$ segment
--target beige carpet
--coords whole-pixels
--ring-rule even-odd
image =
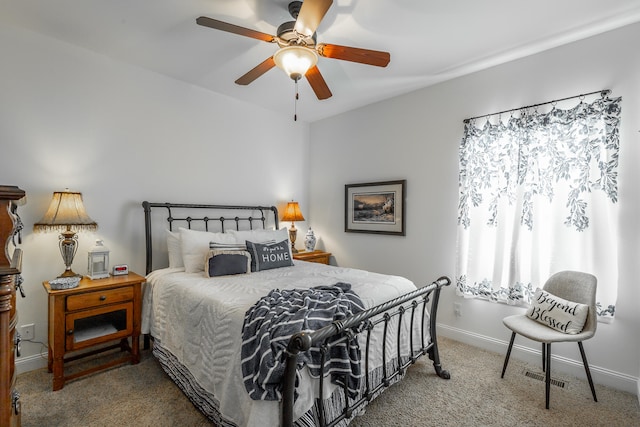
[[[525,370],[540,372],[539,368],[512,359],[504,379],[499,379],[504,355],[484,351],[455,341],[441,338],[441,356],[443,367],[451,372],[452,378],[447,381],[436,376],[428,358],[422,360],[410,368],[405,380],[389,389],[368,407],[366,414],[353,421],[350,425],[359,427],[404,426],[603,426],[611,427],[640,426],[640,407],[637,396],[596,385],[598,403],[592,400],[588,384],[575,378],[553,374],[553,378],[566,382],[565,387],[551,386],[551,410],[544,410],[544,382],[524,375]],[[44,369],[21,374],[17,379],[23,406],[22,427],[64,426],[69,427],[112,426],[209,426],[208,422],[169,379],[149,352],[144,352],[141,364],[124,366],[70,382],[61,391],[51,392],[51,375]]]

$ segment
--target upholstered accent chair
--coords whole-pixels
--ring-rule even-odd
[[[546,409],[549,409],[549,401],[551,377],[551,343],[568,342],[577,342],[593,397],[597,403],[597,398],[589,367],[583,346],[583,341],[593,337],[596,331],[597,324],[595,300],[596,296],[597,280],[595,276],[587,273],[572,271],[562,271],[551,276],[544,285],[543,290],[559,298],[588,306],[588,313],[583,327],[580,332],[572,334],[557,330],[541,321],[532,319],[532,309],[527,310],[527,314],[509,316],[503,319],[504,325],[512,331],[511,337],[505,359],[501,377],[503,378],[506,370],[516,334],[521,335],[532,340],[542,343],[542,367],[545,372],[545,399]]]

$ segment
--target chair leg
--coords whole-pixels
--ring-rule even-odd
[[[545,372],[546,370],[546,344],[544,343],[542,343],[542,371]]]
[[[582,342],[578,342],[578,344],[585,369],[588,380],[595,403],[596,401],[597,403],[597,398],[589,367],[586,356],[584,350]]]
[[[512,333],[509,344],[505,359],[501,376],[501,378],[503,378],[507,367],[510,356],[511,351],[513,346],[516,334],[517,333],[513,332]]]
[[[545,343],[546,349],[545,348],[546,355],[546,368],[545,383],[546,381],[545,388],[545,393],[546,409],[549,409],[550,386],[550,377],[551,367],[550,363],[551,359],[551,343]]]

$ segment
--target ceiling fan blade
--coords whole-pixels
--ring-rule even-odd
[[[386,67],[390,61],[390,54],[386,52],[331,44],[319,44],[317,47],[318,54],[324,57],[343,60],[381,67]]]
[[[197,24],[203,26],[240,35],[268,42],[275,42],[276,38],[275,36],[250,29],[203,16],[196,18]]]
[[[319,100],[323,100],[328,98],[332,96],[332,94],[319,70],[316,65],[308,70],[305,76],[316,95]]]
[[[264,61],[236,80],[235,83],[239,85],[248,85],[256,79],[261,76],[275,66],[275,61],[274,63],[273,57],[269,57]]]
[[[334,0],[305,0],[303,2],[294,27],[295,31],[306,36],[311,36],[314,34],[323,18],[332,4]]]

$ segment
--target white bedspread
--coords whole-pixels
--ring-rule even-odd
[[[185,273],[183,269],[161,269],[148,274],[143,306],[142,332],[151,334],[163,347],[171,352],[189,371],[202,388],[214,394],[219,403],[219,409],[226,418],[239,426],[274,426],[279,424],[281,406],[276,402],[250,400],[243,384],[240,365],[241,337],[244,316],[246,312],[258,299],[274,289],[308,288],[321,285],[332,285],[339,281],[352,284],[352,289],[361,297],[366,309],[416,289],[412,282],[402,277],[385,275],[354,269],[335,267],[300,261],[295,261],[293,266],[242,275],[206,278],[203,273]],[[314,400],[312,387],[300,387],[300,395],[295,406],[295,413],[298,417],[312,407]]]

